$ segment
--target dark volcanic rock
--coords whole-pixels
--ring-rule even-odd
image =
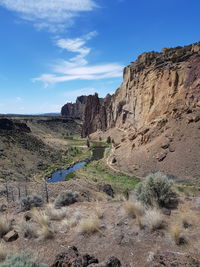
[[[76,103],[68,103],[62,107],[61,111],[61,115],[67,117],[75,118],[84,119],[85,108],[87,100],[87,96],[81,96],[77,98]]]
[[[30,133],[31,131],[29,127],[28,127],[26,123],[16,122],[15,122],[11,120],[6,118],[2,118],[1,120],[0,118],[0,130],[14,131],[21,132]]]
[[[104,184],[100,186],[100,188],[103,192],[112,197],[114,197],[115,193],[113,189],[110,184]]]
[[[100,263],[99,262],[96,258],[87,254],[84,254],[82,255],[79,253],[77,248],[73,246],[74,247],[69,247],[65,252],[58,254],[53,265],[51,266],[54,267],[99,267],[120,267],[121,265],[120,261],[117,258],[113,257],[109,258],[107,261]]]
[[[0,130],[14,130],[15,128],[15,126],[12,120],[11,120],[4,118],[5,119],[0,119]]]

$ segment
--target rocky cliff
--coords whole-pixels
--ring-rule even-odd
[[[124,69],[124,78],[121,87],[108,99],[99,100],[97,95],[89,97],[86,106],[85,113],[86,119],[83,125],[82,135],[86,136],[94,132],[93,136],[104,138],[110,134],[115,141],[115,148],[113,151],[114,162],[117,167],[142,175],[148,172],[160,170],[165,172],[174,176],[191,177],[199,177],[200,153],[200,136],[199,132],[200,126],[200,43],[196,43],[189,46],[163,49],[161,53],[155,52],[144,53],[138,57],[137,61],[132,63]]]
[[[89,134],[99,130],[105,131],[108,127],[108,120],[109,108],[111,104],[111,95],[109,94],[103,99],[98,97],[98,96],[97,92],[96,94],[88,96],[85,109],[84,120],[82,131],[82,136],[86,138]]]
[[[67,117],[75,118],[84,119],[85,108],[87,100],[87,96],[81,96],[79,97],[78,97],[75,103],[68,103],[63,106],[61,110],[61,115]]]

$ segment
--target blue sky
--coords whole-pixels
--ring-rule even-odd
[[[138,1],[132,0],[0,0],[0,31],[1,35],[0,46],[0,113],[34,113],[57,112],[64,103],[75,100],[77,96],[97,92],[103,97],[108,93],[112,93],[121,85],[123,67],[135,60],[140,53],[154,50],[159,51],[164,47],[170,47],[189,44],[200,40],[200,22],[199,18],[200,8],[200,0],[142,0]]]

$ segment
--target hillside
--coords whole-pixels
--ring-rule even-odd
[[[72,119],[66,119],[58,117],[26,116],[22,117],[10,116],[6,119],[4,115],[0,120],[0,158],[1,162],[0,169],[0,177],[4,182],[6,178],[9,181],[13,180],[20,181],[27,179],[33,181],[33,177],[43,173],[50,167],[57,164],[64,164],[66,160],[67,140],[64,138],[71,135],[80,135],[81,127],[80,122]]]

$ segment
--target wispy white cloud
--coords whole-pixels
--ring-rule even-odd
[[[98,34],[95,31],[81,37],[73,39],[58,39],[55,44],[60,48],[69,52],[78,54],[76,56],[72,57],[68,60],[61,60],[52,66],[52,72],[54,73],[48,74],[43,74],[40,76],[33,79],[33,81],[40,81],[44,83],[46,88],[51,84],[75,80],[96,80],[103,79],[121,77],[122,73],[123,66],[117,63],[109,63],[94,65],[90,65],[87,60],[87,56],[88,56],[92,49],[86,45],[87,41],[88,41],[92,38]]]
[[[91,11],[97,6],[94,0],[0,0],[0,5],[10,10],[18,13],[22,19],[33,22],[36,27],[40,29],[45,28],[49,28],[50,30],[54,29],[54,32],[58,28],[66,26],[66,22],[70,24],[73,22],[73,18],[82,12]]]

